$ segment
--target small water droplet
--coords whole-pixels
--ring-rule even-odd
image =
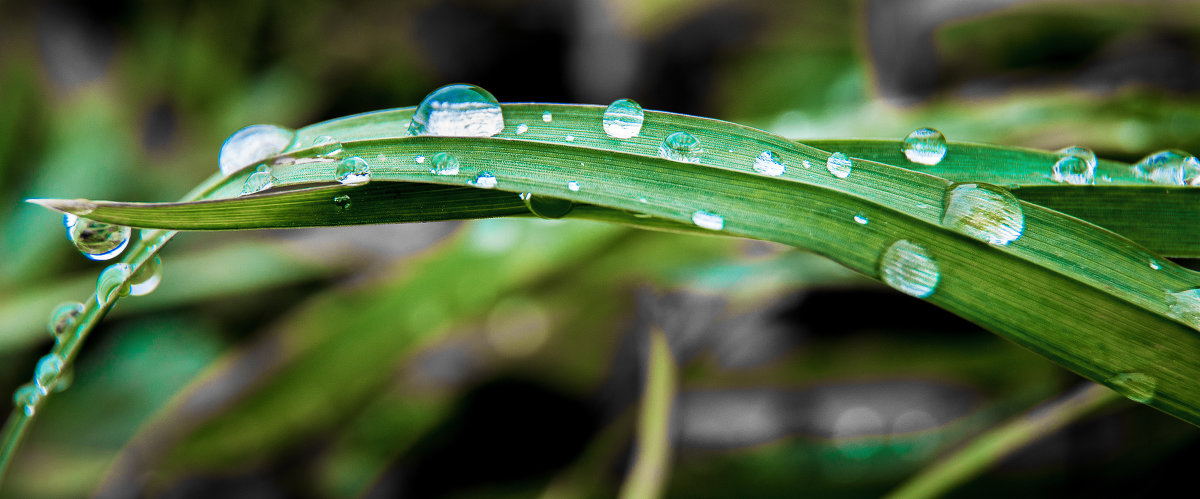
[[[575,139],[576,138],[572,135],[566,135],[565,137],[565,141],[569,142],[573,142]]]
[[[491,189],[496,187],[498,183],[496,177],[489,172],[482,172],[476,176],[476,178],[468,182],[471,185],[478,188],[487,189]]]
[[[426,160],[425,156],[421,155],[414,157],[415,162],[418,164],[423,164]]]
[[[150,259],[142,264],[138,271],[130,278],[129,285],[129,294],[133,296],[144,296],[154,291],[160,283],[162,278],[162,264],[159,255],[155,255]]]
[[[947,144],[945,136],[938,130],[930,128],[919,128],[910,133],[903,142],[902,151],[910,162],[926,165],[937,165],[943,159],[947,152]]]
[[[549,123],[553,120],[552,113],[549,111],[545,111],[542,115],[542,119],[544,123]]]
[[[629,139],[639,135],[644,121],[644,110],[639,104],[630,99],[619,99],[610,104],[604,113],[602,121],[604,132],[611,137],[619,139]]]
[[[351,205],[351,199],[349,195],[341,195],[333,197],[333,202],[336,208],[339,212],[344,211],[349,209]]]
[[[84,218],[78,218],[70,228],[69,233],[70,239],[77,249],[87,258],[98,261],[109,260],[121,254],[128,245],[132,232],[130,227],[99,222]]]
[[[40,393],[44,395],[50,392],[53,388],[56,380],[63,367],[63,358],[57,354],[52,353],[44,356],[40,359],[36,366],[34,374],[34,381]]]
[[[1156,261],[1152,259],[1149,262],[1149,264],[1150,268],[1154,270],[1158,270],[1161,268],[1160,264]]]
[[[273,187],[277,180],[268,169],[264,171],[257,171],[246,178],[243,185],[240,195],[244,196],[257,193]]]
[[[296,134],[293,130],[273,125],[253,125],[241,129],[235,132],[223,143],[219,155],[219,166],[222,173],[227,176],[243,168],[263,161],[281,153],[289,147],[295,139]]]
[[[558,198],[540,196],[526,192],[519,195],[520,199],[523,200],[528,209],[536,216],[547,219],[558,219],[567,215],[573,208],[574,204],[572,201]]]
[[[667,136],[659,146],[658,155],[663,158],[680,162],[693,163],[700,163],[700,156],[703,151],[698,140],[688,132],[678,131]]]
[[[66,366],[60,373],[53,387],[53,392],[64,392],[73,384],[74,376],[74,371],[70,366]]]
[[[255,172],[260,173],[271,173],[271,167],[264,163],[256,166],[255,171]]]
[[[323,135],[314,139],[313,144],[314,151],[317,156],[327,158],[331,158],[335,157],[341,153],[343,149],[342,143],[332,136]]]
[[[35,412],[36,406],[41,397],[41,393],[33,383],[26,383],[17,388],[14,392],[13,400],[15,407],[23,409],[25,416],[33,416]]]
[[[802,160],[802,166],[806,169],[811,169],[812,166],[810,161],[806,160]]]
[[[936,288],[940,278],[940,273],[937,265],[924,247],[911,241],[902,239],[897,241],[888,247],[880,259],[880,274],[883,281],[891,287],[909,295],[919,298],[924,298],[932,295]]]
[[[976,239],[996,245],[1007,245],[1021,237],[1024,229],[1023,211],[1018,200],[1008,190],[989,184],[979,183],[975,184],[957,184],[947,191],[942,220],[943,225]]]
[[[69,301],[58,304],[51,312],[48,325],[48,329],[51,335],[57,339],[65,333],[74,328],[79,317],[84,311],[84,306],[81,302]]]
[[[529,128],[527,124],[523,123],[522,123],[520,124],[519,124],[516,130],[517,135],[518,134],[523,134],[527,132]]]
[[[693,223],[698,226],[706,229],[718,231],[723,230],[725,221],[721,215],[702,210],[694,211],[692,218]]]
[[[97,279],[96,296],[98,304],[102,306],[109,300],[114,300],[119,297],[128,295],[129,291],[129,287],[126,282],[132,272],[129,264],[125,263],[116,263],[105,268]]]
[[[846,155],[840,152],[835,152],[827,159],[826,166],[829,172],[833,174],[836,177],[844,179],[848,177],[852,170],[852,162]]]
[[[445,152],[440,152],[433,155],[430,172],[437,175],[458,175],[460,166],[459,160],[452,154]]]
[[[367,162],[359,157],[355,156],[342,160],[337,167],[335,174],[335,179],[340,183],[344,185],[360,185],[368,183],[371,178],[371,173],[370,168]]]
[[[1141,403],[1148,403],[1152,401],[1156,393],[1157,383],[1155,379],[1143,373],[1135,372],[1119,373],[1105,380],[1107,384],[1116,391],[1131,400]]]
[[[854,216],[854,221],[859,224],[862,225],[866,225],[869,223],[869,219],[863,215],[859,214]]]
[[[580,185],[577,181],[571,180],[573,181],[568,181],[567,186],[570,191],[576,192],[580,190]]]
[[[410,135],[450,136],[455,137],[491,137],[502,131],[504,127],[503,113],[497,100],[492,94],[477,86],[465,84],[452,84],[440,88],[428,94],[415,111],[409,126]]]
[[[781,176],[785,171],[785,166],[775,153],[771,151],[765,151],[754,159],[753,169],[760,174],[771,176]]]
[[[1190,289],[1179,292],[1167,292],[1166,297],[1166,302],[1168,306],[1168,315],[1183,322],[1188,324],[1194,328],[1200,329],[1200,289]]]
[[[1200,159],[1185,152],[1172,150],[1165,150],[1148,155],[1132,167],[1133,171],[1138,178],[1145,179],[1157,184],[1166,185],[1191,186],[1200,185]]]
[[[1080,146],[1071,146],[1057,151],[1059,158],[1053,166],[1051,178],[1056,182],[1080,185],[1094,184],[1094,174],[1097,164],[1097,158],[1091,150]]]

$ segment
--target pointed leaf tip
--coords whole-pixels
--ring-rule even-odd
[[[39,205],[60,212],[73,214],[79,216],[85,216],[91,213],[97,206],[94,202],[83,199],[54,199],[33,198],[25,200],[27,202]]]

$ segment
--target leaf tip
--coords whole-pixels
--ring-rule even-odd
[[[73,214],[79,216],[84,216],[89,214],[97,207],[96,203],[85,199],[54,199],[33,198],[25,200],[27,202],[39,205],[60,212]]]

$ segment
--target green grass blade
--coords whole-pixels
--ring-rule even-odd
[[[669,474],[669,467],[671,442],[669,428],[670,418],[674,401],[678,374],[676,365],[664,332],[658,326],[650,330],[645,383],[639,409],[637,435],[637,450],[636,459],[621,489],[620,497],[627,499],[639,499],[659,497]]]

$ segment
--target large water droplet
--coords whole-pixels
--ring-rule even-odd
[[[898,240],[886,249],[880,260],[880,274],[883,281],[890,286],[906,294],[920,298],[929,297],[935,290],[940,278],[940,273],[937,265],[924,247],[908,240]]]
[[[563,199],[536,195],[527,192],[519,194],[520,199],[523,200],[528,209],[536,216],[547,219],[558,219],[567,215],[573,208],[574,204],[572,201]]]
[[[754,159],[753,169],[760,174],[771,176],[781,176],[785,171],[785,166],[775,153],[771,151],[765,151]]]
[[[482,172],[476,176],[476,178],[468,182],[471,185],[478,188],[489,189],[495,188],[497,186],[498,182],[495,176],[489,172]]]
[[[1194,328],[1200,329],[1200,289],[1190,289],[1185,291],[1175,292],[1167,292],[1166,297],[1166,302],[1168,306],[1168,315],[1183,322],[1188,324]]]
[[[319,157],[328,158],[332,158],[337,156],[343,151],[343,147],[340,141],[333,137],[325,134],[314,139],[313,144],[314,153]]]
[[[925,165],[937,165],[943,159],[947,152],[947,143],[945,137],[940,131],[930,128],[919,128],[910,133],[903,142],[902,151],[909,161]]]
[[[852,162],[846,155],[840,152],[834,152],[827,160],[826,164],[828,171],[836,177],[846,179],[850,174],[852,170]]]
[[[459,160],[452,154],[445,152],[439,152],[432,156],[430,172],[437,175],[458,175],[460,166]]]
[[[681,162],[694,163],[699,163],[701,155],[703,151],[698,140],[689,133],[681,131],[668,135],[659,146],[658,155],[663,158]]]
[[[449,136],[458,137],[492,137],[504,129],[504,121],[501,107],[494,96],[480,87],[466,84],[453,84],[439,88],[426,96],[414,113],[408,131],[413,135]]]
[[[76,224],[78,220],[78,216],[70,213],[67,213],[63,215],[62,223],[65,229],[68,239],[72,238],[71,237],[71,230]]]
[[[333,197],[333,202],[336,208],[339,212],[344,211],[349,209],[351,205],[351,199],[349,195],[341,195]]]
[[[129,287],[126,282],[132,272],[129,264],[125,263],[118,263],[109,266],[103,270],[97,280],[96,295],[98,304],[103,306],[108,300],[128,295],[129,291]]]
[[[273,187],[277,180],[269,169],[257,171],[246,177],[239,195],[244,196],[257,193]]]
[[[370,168],[367,162],[359,157],[355,156],[341,160],[335,172],[335,179],[340,183],[344,185],[360,185],[368,183],[371,178],[371,173]]]
[[[628,139],[638,136],[644,121],[644,110],[639,104],[630,99],[619,99],[610,104],[604,113],[602,121],[605,133],[611,137],[619,139]]]
[[[1157,184],[1168,185],[1200,185],[1200,159],[1185,152],[1172,150],[1164,150],[1149,155],[1133,166],[1133,172],[1140,178],[1145,179]]]
[[[51,312],[48,325],[48,329],[52,336],[58,338],[67,332],[73,330],[79,317],[84,311],[84,304],[77,302],[69,301],[58,304]]]
[[[1119,373],[1105,380],[1107,384],[1116,391],[1131,400],[1141,403],[1148,403],[1152,401],[1156,393],[1157,383],[1155,379],[1143,373],[1135,372]]]
[[[698,226],[706,229],[719,231],[723,229],[725,221],[720,215],[703,210],[694,211],[692,218],[693,223]]]
[[[227,176],[245,167],[261,162],[266,159],[281,153],[289,147],[295,139],[295,131],[274,125],[253,125],[241,129],[231,135],[224,143],[221,148],[219,158],[219,166],[222,173]]]
[[[125,226],[103,223],[84,218],[77,218],[69,233],[71,241],[82,254],[89,259],[98,261],[111,259],[119,255],[128,245],[132,232],[131,228]]]
[[[957,184],[948,191],[945,200],[942,222],[945,226],[969,236],[994,245],[1007,245],[1016,240],[1022,235],[1024,228],[1023,212],[1019,202],[1010,192],[1000,187],[989,184]]]
[[[143,264],[136,273],[134,273],[129,282],[129,294],[135,296],[143,296],[152,292],[157,288],[161,281],[162,275],[162,264],[159,256],[155,255]]]
[[[36,406],[41,397],[41,393],[33,383],[26,383],[17,388],[14,392],[13,400],[15,407],[23,410],[26,416],[33,416],[35,412]]]
[[[1094,184],[1094,174],[1097,164],[1097,158],[1091,150],[1080,146],[1071,146],[1057,151],[1059,158],[1052,168],[1052,179],[1057,182],[1079,185]]]
[[[40,359],[35,368],[34,381],[40,393],[44,395],[50,392],[53,388],[56,380],[63,367],[63,358],[57,354],[52,353],[44,356]]]

